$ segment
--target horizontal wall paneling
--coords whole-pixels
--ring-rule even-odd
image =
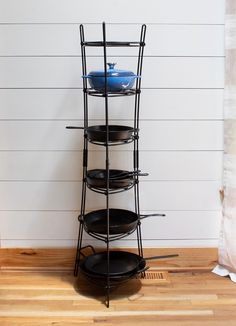
[[[9,211],[7,212],[0,212],[0,222],[2,239],[7,239],[12,240],[16,239],[21,240],[27,239],[50,240],[56,240],[60,239],[64,240],[73,239],[77,239],[78,224],[77,221],[78,212],[41,212],[23,211],[21,212]],[[214,239],[218,237],[218,229],[221,216],[220,211],[165,211],[166,217],[149,217],[142,221],[142,235],[144,240],[164,239]],[[129,236],[129,240],[136,238],[136,233]],[[154,213],[154,211],[142,211],[147,214]],[[183,228],[183,225],[188,225],[188,228]],[[88,239],[91,238],[85,234],[84,236]]]
[[[140,184],[140,207],[144,210],[220,210],[219,188],[222,186],[220,181],[161,181],[142,181]],[[1,210],[78,210],[80,206],[81,186],[81,182],[35,182],[0,182],[0,198],[2,198]],[[115,207],[121,207],[134,210],[133,191],[129,191],[111,196],[111,205]],[[88,191],[88,209],[96,209],[105,207],[105,196]]]
[[[0,154],[1,167],[0,172],[0,180],[11,181],[78,181],[82,180],[82,152],[68,151],[2,151]],[[209,180],[213,181],[220,180],[222,167],[222,152],[218,151],[160,151],[140,151],[140,167],[144,172],[148,172],[149,176],[143,177],[142,180],[187,180]],[[119,151],[111,151],[110,164],[111,168],[129,170],[133,169],[132,163],[133,155],[132,151]],[[90,151],[89,156],[88,165],[90,169],[101,168],[105,168],[105,160],[104,153],[100,151]]]
[[[36,3],[29,0],[2,0],[0,9],[0,23],[78,23],[83,22],[92,23],[105,21],[115,23],[164,23],[191,24],[195,23],[204,24],[224,24],[224,0],[149,0],[148,3],[140,1],[137,6],[137,0],[131,0],[128,2],[125,0],[106,0],[101,3],[96,0],[85,1],[69,0],[61,0],[59,5],[57,0],[41,0]]]
[[[28,58],[24,57],[18,58],[2,57],[0,60],[0,88],[82,88],[80,59],[75,57],[70,58],[66,57],[56,57],[38,58],[32,57]],[[213,58],[177,57],[173,58],[169,57],[151,57],[144,61],[142,86],[145,88],[224,88],[224,58]],[[126,69],[135,70],[136,64],[134,58],[128,57],[119,57],[119,67]],[[102,68],[103,63],[101,58],[90,57],[88,63],[93,71]],[[116,59],[110,56],[111,63]]]
[[[223,125],[222,121],[142,121],[140,124],[140,150],[223,150]],[[0,121],[0,146],[1,150],[81,150],[83,142],[83,130],[71,130],[65,129],[65,125],[74,125],[74,123],[69,121],[54,121],[53,124],[49,121],[26,121],[22,123],[18,121]],[[100,146],[91,145],[91,149],[101,150],[104,148]],[[121,147],[124,150],[131,150],[132,144]],[[91,125],[98,125],[102,123],[98,121],[91,123]],[[132,125],[131,122],[122,122],[123,125]],[[118,150],[116,145],[113,150]],[[78,125],[83,125],[81,121]]]
[[[80,56],[80,46],[79,25],[39,25],[0,25],[0,38],[2,41],[0,44],[0,56]],[[145,56],[224,56],[224,25],[147,25],[147,32],[145,52]],[[140,36],[140,25],[132,25],[124,24],[110,25],[107,25],[107,40],[118,41],[138,41]],[[96,39],[102,39],[102,29],[100,24],[85,24],[85,39],[93,42],[96,34]],[[107,53],[114,55],[137,55],[137,48],[109,48]],[[87,55],[103,54],[96,48],[87,48]]]
[[[80,206],[81,186],[82,131],[65,129],[66,125],[83,125],[83,99],[82,95],[80,44],[78,28],[80,23],[85,23],[86,36],[90,40],[101,38],[101,21],[107,21],[107,40],[138,40],[141,23],[148,24],[143,73],[140,119],[140,168],[145,172],[150,172],[149,176],[141,179],[140,185],[141,211],[148,212],[158,211],[167,213],[165,218],[152,217],[143,221],[144,246],[216,246],[221,215],[220,197],[223,137],[224,39],[224,12],[225,0],[154,0],[144,1],[106,0],[102,3],[97,1],[58,0],[1,0],[0,5],[0,231],[0,247],[70,247],[76,245],[77,231],[77,217]],[[134,97],[110,99],[109,114],[114,124],[132,125]],[[137,49],[110,48],[108,52],[110,61],[117,62],[117,68],[135,71]],[[132,145],[113,147],[111,155],[112,168],[132,169]],[[104,99],[89,98],[91,124],[102,124],[104,116]],[[133,190],[111,197],[112,206],[134,210]],[[89,145],[89,168],[104,167],[104,148]],[[88,71],[103,67],[101,49],[89,48]],[[105,197],[88,191],[88,210],[105,207]],[[133,236],[112,245],[118,246],[136,246],[136,241]]]
[[[215,89],[143,89],[141,97],[140,115],[140,119],[145,120],[186,120],[195,120],[199,119],[204,120],[210,120],[223,119],[223,90]],[[5,119],[22,120],[26,119],[39,120],[63,120],[83,119],[83,96],[81,90],[73,89],[0,89],[0,100],[1,106],[0,115],[0,119]],[[133,105],[134,97],[121,97],[109,100],[110,109],[109,114],[110,119],[133,119]],[[89,99],[89,114],[91,119],[99,119],[104,118],[104,100],[91,97]]]

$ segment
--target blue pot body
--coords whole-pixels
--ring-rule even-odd
[[[112,77],[107,77],[107,90],[111,92],[113,91],[116,92],[127,90],[131,89],[133,87],[136,77],[131,76],[123,77],[116,77],[110,76]],[[88,78],[90,86],[94,89],[100,91],[104,91],[105,89],[105,77],[103,77],[89,76]]]
[[[134,73],[130,71],[114,69],[115,64],[111,63],[108,63],[109,68],[107,70],[107,91],[112,92],[118,92],[131,89],[133,86],[135,82],[136,78],[140,78],[138,76],[134,75]],[[101,71],[94,71],[90,72],[87,76],[83,76],[83,78],[88,78],[91,88],[96,90],[99,91],[104,91],[105,89],[105,76],[104,71],[99,70]]]

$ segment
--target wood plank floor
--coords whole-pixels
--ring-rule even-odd
[[[227,278],[221,278],[210,272],[169,272],[167,280],[162,281],[153,279],[145,280],[132,280],[112,292],[110,308],[104,306],[103,290],[88,286],[87,282],[81,278],[75,279],[71,271],[19,271],[1,270],[0,275],[0,326],[39,326],[51,325],[62,326],[77,325],[81,326],[94,324],[101,325],[132,325],[189,326],[202,325],[227,326],[236,325],[236,285]]]
[[[43,270],[47,269],[56,270],[73,270],[74,265],[76,250],[75,248],[0,248],[0,270],[5,269],[30,269]],[[159,270],[178,271],[195,270],[202,271],[211,270],[216,265],[218,257],[218,252],[217,248],[144,248],[144,257],[160,255],[179,254],[178,258],[168,259],[161,260],[161,265],[159,261],[151,261],[149,265]],[[137,249],[133,248],[116,248],[116,250],[124,250],[137,253]],[[96,252],[98,252],[99,248],[96,248]],[[91,254],[90,250],[87,254]],[[105,250],[101,248],[100,250]]]

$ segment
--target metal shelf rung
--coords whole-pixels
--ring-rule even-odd
[[[122,42],[116,41],[118,42],[112,41],[108,41],[106,42],[105,43],[106,47],[134,47],[145,46],[145,43],[143,42]],[[82,47],[83,46],[94,47],[104,47],[104,42],[102,41],[92,41],[88,42],[81,42]]]

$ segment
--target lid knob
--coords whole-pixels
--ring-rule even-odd
[[[114,65],[115,67],[116,63],[107,63],[107,65],[108,65],[110,70],[114,69]]]

